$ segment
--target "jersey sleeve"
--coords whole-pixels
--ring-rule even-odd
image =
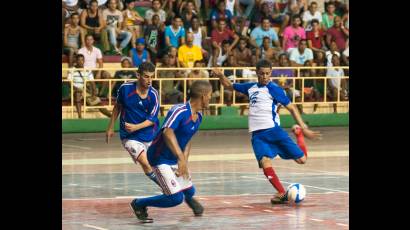
[[[187,109],[184,105],[183,107],[178,107],[173,110],[169,112],[166,120],[164,123],[163,128],[170,128],[174,130],[175,130],[181,125],[182,125],[186,115],[185,113],[187,110]]]
[[[249,82],[251,83],[234,83],[233,85],[233,89],[248,96],[249,96],[248,92],[249,88],[250,88],[256,83]]]
[[[150,107],[149,115],[145,118],[148,120],[154,122],[158,119],[158,113],[160,109],[159,99],[157,91],[152,90],[150,93],[150,98],[151,98],[150,103]]]
[[[125,88],[122,84],[117,91],[117,93],[116,102],[120,104],[121,105],[125,104],[123,103],[124,93]]]
[[[286,106],[291,103],[291,102],[287,96],[286,95],[284,90],[280,87],[275,84],[271,83],[268,86],[269,92],[274,99],[278,102],[284,106]]]

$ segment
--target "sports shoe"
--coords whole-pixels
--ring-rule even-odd
[[[273,198],[271,198],[271,203],[272,205],[277,204],[286,204],[288,202],[287,193],[287,192],[283,194],[275,194]]]
[[[203,207],[196,199],[192,198],[192,199],[188,201],[189,200],[185,200],[187,204],[193,211],[196,217],[197,216],[201,216],[204,211],[204,208]]]
[[[153,219],[148,217],[147,208],[145,207],[139,207],[135,205],[135,203],[137,200],[138,199],[134,199],[130,204],[130,206],[134,212],[136,216],[140,221],[142,223],[153,223]]]

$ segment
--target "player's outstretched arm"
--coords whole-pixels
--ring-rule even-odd
[[[221,83],[225,88],[229,90],[233,90],[233,88],[232,84],[229,79],[225,76],[224,75],[222,70],[217,68],[215,68],[212,70],[212,74],[217,77],[219,77],[219,79]]]
[[[188,160],[191,148],[191,139],[186,146],[184,151],[184,155],[187,162],[188,162]]]
[[[134,124],[125,122],[125,128],[129,133],[137,131],[137,130],[145,128],[153,125],[155,123],[149,120],[144,120],[146,121],[136,124]]]
[[[294,119],[297,123],[302,129],[303,133],[307,138],[312,139],[320,139],[322,135],[321,134],[321,133],[317,131],[313,131],[309,129],[302,119],[300,114],[297,108],[291,103],[290,103],[286,106],[285,106],[291,114]]]
[[[110,138],[114,135],[114,126],[115,122],[118,117],[121,105],[118,103],[117,102],[114,106],[111,118],[110,117],[110,121],[106,131],[106,143],[109,143]]]
[[[187,179],[188,178],[188,174],[186,158],[179,145],[174,132],[173,129],[169,128],[164,128],[163,132],[165,141],[166,144],[173,154],[177,157],[178,161],[178,168],[177,173],[176,171],[177,176],[182,176]]]

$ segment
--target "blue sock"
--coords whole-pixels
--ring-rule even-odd
[[[178,192],[178,193],[170,195],[166,195],[164,194],[156,196],[139,199],[137,200],[135,204],[140,207],[144,207],[148,206],[164,208],[177,206],[183,202],[183,194],[182,192]]]
[[[186,202],[187,201],[191,200],[195,193],[195,188],[193,185],[191,188],[183,191]]]
[[[152,171],[149,173],[144,174],[151,180],[155,182],[156,184],[160,186],[156,177],[155,173]]]

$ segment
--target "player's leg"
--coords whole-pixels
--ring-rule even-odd
[[[78,114],[78,118],[82,118],[81,112],[82,98],[82,91],[80,90],[74,89],[74,100],[76,109]]]
[[[296,138],[297,144],[303,152],[305,157],[306,159],[307,157],[307,150],[304,138],[304,135],[302,130],[300,126],[299,125],[295,125],[292,127],[292,131]]]
[[[195,192],[196,190],[194,185],[192,183],[190,175],[188,179],[186,179],[182,177],[177,177],[177,180],[181,187],[183,194],[184,192],[185,201],[189,207],[194,211],[195,216],[201,216],[204,210],[203,206],[199,203],[197,199],[194,198]],[[174,172],[178,169],[177,165],[171,168],[175,171]]]
[[[301,148],[287,135],[279,141],[277,145],[278,147],[278,155],[283,159],[292,159],[299,164],[305,164],[307,159],[306,155],[305,154]]]
[[[123,140],[123,144],[124,148],[128,151],[135,164],[139,163],[144,172],[147,177],[158,185],[159,185],[158,181],[155,174],[152,169],[147,159],[147,154],[146,156],[147,150],[147,145],[143,143],[133,140]]]
[[[165,208],[177,206],[183,202],[184,196],[181,187],[173,170],[170,165],[163,164],[153,167],[154,172],[157,177],[164,194],[140,199],[135,199],[131,202],[131,206],[135,213],[138,219],[144,222],[152,222],[152,218],[148,218],[147,207],[149,206],[154,207]]]

